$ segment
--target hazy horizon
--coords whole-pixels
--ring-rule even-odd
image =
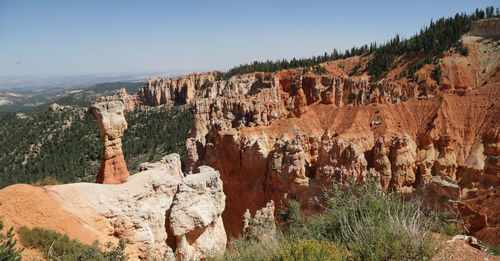
[[[329,1],[251,1],[219,1],[215,2],[197,1],[142,1],[138,2],[126,1],[46,1],[7,1],[0,2],[0,77],[44,77],[75,76],[97,74],[133,74],[174,71],[179,72],[226,70],[236,65],[259,60],[305,57],[330,52],[335,48],[342,50],[376,41],[383,42],[397,34],[406,37],[413,35],[433,19],[451,16],[458,12],[472,13],[475,9],[493,5],[496,1],[426,1],[414,2],[388,1],[381,3],[374,1],[355,1],[336,3]]]

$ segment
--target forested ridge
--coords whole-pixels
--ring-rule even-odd
[[[54,102],[61,105],[82,106],[89,106],[91,102],[102,96],[109,96],[115,94],[118,90],[123,88],[130,94],[136,93],[144,84],[144,82],[108,82],[104,83],[96,84],[87,89],[80,92],[70,94],[56,100]]]
[[[97,120],[89,110],[79,107],[61,112],[46,110],[29,113],[8,113],[0,117],[0,173],[0,188],[17,183],[42,183],[48,179],[64,183],[80,181],[93,181],[100,167],[102,145]],[[185,143],[193,118],[191,110],[187,107],[160,107],[156,108],[140,109],[126,114],[129,128],[123,136],[123,150],[129,169],[133,173],[137,171],[138,164],[145,161],[156,160],[169,153],[175,152],[185,155]]]
[[[427,58],[414,64],[411,70],[414,71],[425,64],[433,61],[433,57],[440,54],[445,51],[455,51],[467,56],[467,51],[462,45],[460,41],[461,36],[469,30],[472,22],[485,18],[500,17],[499,9],[491,6],[484,10],[476,9],[473,14],[458,13],[453,17],[445,18],[441,18],[436,21],[431,21],[429,25],[423,28],[416,34],[408,39],[403,39],[398,35],[386,42],[382,44],[374,42],[369,45],[364,45],[360,47],[353,47],[342,52],[335,49],[330,53],[326,52],[322,55],[305,58],[279,59],[275,61],[269,60],[264,62],[260,61],[255,61],[251,63],[238,65],[219,75],[219,79],[227,79],[235,75],[256,72],[273,72],[285,69],[289,69],[301,67],[310,68],[315,68],[319,71],[322,71],[319,65],[322,63],[346,58],[359,55],[373,55],[366,69],[372,80],[379,80],[394,64],[394,59],[396,55],[400,55],[406,52],[424,53]],[[405,73],[412,75],[410,71]]]

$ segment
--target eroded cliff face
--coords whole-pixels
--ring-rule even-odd
[[[411,197],[419,197],[428,205],[451,207],[451,203],[469,198],[476,193],[500,186],[499,148],[500,82],[499,54],[484,55],[498,46],[497,40],[471,34],[463,38],[464,44],[470,48],[470,55],[466,57],[455,54],[445,54],[437,65],[427,65],[416,73],[424,79],[430,79],[430,72],[437,66],[442,66],[444,80],[440,86],[431,80],[418,83],[402,79],[394,81],[388,77],[378,82],[368,82],[362,77],[351,78],[339,71],[338,61],[324,65],[329,72],[323,76],[300,70],[286,70],[273,73],[255,73],[235,76],[227,80],[217,80],[219,72],[195,74],[178,78],[166,79],[152,78],[137,94],[126,97],[135,105],[192,104],[195,118],[187,146],[186,172],[193,173],[202,165],[208,165],[220,171],[228,201],[223,217],[226,230],[234,236],[242,231],[241,217],[247,208],[254,213],[272,199],[278,208],[289,198],[295,198],[302,202],[304,211],[312,213],[319,211],[317,201],[323,194],[323,188],[333,180],[341,181],[354,180],[362,183],[368,177],[378,178],[385,189],[399,192]],[[500,227],[500,222],[478,222],[474,229],[479,235],[484,228]],[[387,76],[398,74],[397,68]],[[494,35],[500,35],[500,31],[495,29]],[[487,25],[478,26],[479,30]]]
[[[147,164],[144,171],[129,177],[125,183],[117,185],[86,183],[79,183],[41,187],[19,184],[0,190],[0,216],[7,225],[43,227],[66,233],[71,237],[88,244],[98,239],[102,244],[109,241],[116,242],[119,237],[130,240],[125,251],[131,254],[132,260],[145,259],[149,256],[167,260],[177,257],[178,260],[198,260],[223,253],[226,247],[227,239],[221,215],[225,208],[225,196],[219,172],[209,167],[200,167],[200,172],[186,176],[182,171],[179,154],[170,154],[157,163]]]
[[[122,149],[122,142],[121,138],[128,126],[124,114],[124,104],[120,101],[107,101],[93,104],[92,109],[93,114],[95,115],[99,122],[99,127],[103,144],[101,166],[98,174],[96,180],[97,183],[108,184],[120,184],[125,182],[130,175],[126,165]]]

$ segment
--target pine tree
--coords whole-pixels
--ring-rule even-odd
[[[12,228],[8,229],[6,234],[0,234],[0,260],[5,261],[22,261],[20,253],[24,250],[23,248],[19,249],[15,248],[15,246],[17,242],[18,241],[14,239],[13,228],[11,227]],[[4,226],[2,221],[0,219],[0,231],[3,230]]]

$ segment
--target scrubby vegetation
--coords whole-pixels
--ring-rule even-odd
[[[337,244],[327,241],[319,241],[315,239],[305,239],[300,238],[296,240],[277,240],[269,241],[254,239],[246,239],[241,237],[230,242],[229,251],[224,257],[219,258],[220,260],[249,261],[308,261],[339,260],[347,260],[351,259],[346,249],[342,248],[338,248]]]
[[[13,228],[8,229],[5,235],[4,233],[3,235],[2,231],[4,227],[3,223],[0,219],[0,260],[5,261],[21,261],[21,252],[25,249],[16,248],[16,246],[17,240],[14,239]]]
[[[487,249],[487,252],[493,255],[500,256],[500,245],[486,245]]]
[[[350,184],[342,186],[336,184],[325,192],[324,210],[322,214],[305,217],[300,215],[300,203],[289,200],[284,208],[279,211],[282,225],[273,237],[261,237],[268,234],[257,229],[253,234],[233,240],[226,255],[220,259],[229,260],[377,260],[423,260],[430,259],[435,253],[437,245],[431,232],[447,232],[451,235],[458,232],[454,225],[447,223],[445,216],[439,212],[422,209],[418,201],[403,201],[398,195],[388,192],[383,192],[375,180],[370,180],[362,186],[355,184]]]
[[[43,185],[81,181],[93,181],[95,174],[99,171],[102,146],[97,119],[89,112],[80,107],[62,112],[54,112],[47,110],[30,113],[10,113],[0,116],[0,150],[0,188],[17,183],[31,183],[37,185]],[[129,130],[125,132],[123,139],[123,150],[130,171],[135,173],[137,166],[141,162],[155,160],[166,154],[175,152],[185,155],[185,143],[193,118],[192,113],[188,107],[163,107],[135,111],[126,114]]]
[[[425,59],[419,59],[417,62],[431,63],[434,57],[445,51],[455,51],[463,55],[467,55],[468,51],[460,41],[461,36],[469,30],[472,22],[481,19],[500,16],[498,9],[495,11],[493,7],[488,7],[484,10],[477,9],[473,14],[457,13],[454,17],[446,18],[440,18],[436,22],[431,21],[429,26],[425,27],[412,37],[408,39],[401,39],[398,34],[394,38],[383,44],[372,42],[369,47],[367,44],[360,47],[354,47],[343,52],[334,49],[330,54],[326,52],[322,55],[316,56],[309,58],[292,58],[291,60],[283,59],[274,61],[268,60],[264,62],[255,61],[249,64],[243,64],[230,69],[225,73],[219,75],[220,79],[227,79],[234,75],[256,72],[272,72],[280,70],[302,67],[313,67],[325,62],[337,60],[359,55],[373,55],[366,69],[368,73],[372,76],[372,80],[379,80],[394,64],[395,57],[406,52],[412,52],[424,54]]]
[[[21,227],[18,232],[21,238],[21,242],[24,246],[40,250],[44,255],[47,260],[66,260],[71,261],[76,260],[111,261],[123,261],[128,259],[128,255],[124,252],[126,244],[124,240],[120,239],[119,243],[115,246],[109,242],[102,246],[97,240],[91,245],[87,245],[70,238],[66,235],[61,234],[51,230],[39,228],[30,229],[26,227]]]

